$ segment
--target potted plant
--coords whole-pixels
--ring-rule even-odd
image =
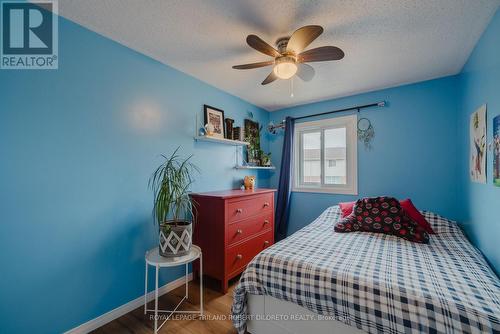
[[[149,185],[154,193],[154,201],[153,216],[159,228],[159,255],[167,257],[187,255],[191,247],[192,241],[192,223],[195,207],[189,195],[188,189],[193,182],[193,172],[199,172],[198,168],[190,162],[191,156],[187,158],[183,158],[177,154],[179,148],[177,148],[169,158],[163,155],[164,161],[155,171],[152,175],[149,181]]]
[[[268,167],[271,166],[271,152],[267,153],[267,154],[262,150],[260,150],[260,155],[261,165],[264,166]]]

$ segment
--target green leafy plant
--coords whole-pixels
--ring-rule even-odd
[[[178,153],[180,146],[169,157],[162,155],[165,160],[155,171],[152,175],[149,181],[149,187],[154,191],[154,202],[153,215],[156,221],[160,226],[169,219],[175,224],[191,220],[196,209],[189,195],[188,191],[190,186],[194,181],[192,176],[195,172],[199,173],[198,167],[189,161],[193,157],[182,158]]]
[[[266,154],[263,150],[259,150],[259,154],[262,166],[267,166],[271,164],[271,152],[270,152]]]

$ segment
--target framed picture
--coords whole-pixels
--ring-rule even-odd
[[[224,111],[220,109],[212,107],[208,105],[204,105],[204,120],[205,124],[209,124],[209,126],[213,126],[213,134],[210,134],[214,137],[223,139],[225,138],[224,119]]]
[[[472,182],[482,183],[486,183],[486,156],[487,152],[486,147],[486,105],[483,105],[472,114],[470,120],[470,177]]]
[[[260,130],[259,123],[249,119],[244,119],[244,140],[250,143],[246,150],[247,154],[247,163],[250,165],[260,165]]]

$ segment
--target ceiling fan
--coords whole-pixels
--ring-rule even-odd
[[[305,81],[309,81],[313,78],[315,71],[313,67],[304,63],[309,62],[339,60],[344,57],[344,53],[340,48],[332,46],[324,46],[304,51],[304,49],[320,35],[323,33],[323,27],[316,25],[309,25],[298,29],[289,37],[280,38],[276,42],[276,49],[255,35],[248,35],[246,39],[248,45],[254,49],[264,54],[274,57],[274,60],[270,60],[261,62],[233,66],[233,69],[245,70],[274,65],[272,72],[269,74],[261,84],[266,85],[278,79],[288,79],[296,75]]]

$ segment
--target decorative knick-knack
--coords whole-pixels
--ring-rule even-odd
[[[226,138],[229,139],[233,139],[233,126],[234,120],[229,118],[227,118],[225,119],[226,133]]]
[[[246,190],[253,190],[255,188],[255,184],[256,178],[255,176],[245,176],[244,181],[244,185]]]
[[[213,125],[214,124],[207,123],[205,126],[206,135],[211,136],[214,134],[215,129]]]
[[[233,130],[233,135],[232,139],[234,140],[238,140],[240,141],[242,140],[241,131],[241,127],[234,127]]]
[[[365,146],[366,149],[369,150],[373,147],[371,144],[375,135],[374,129],[369,119],[365,118],[360,118],[358,121],[357,126],[357,130],[358,140],[363,142]]]

